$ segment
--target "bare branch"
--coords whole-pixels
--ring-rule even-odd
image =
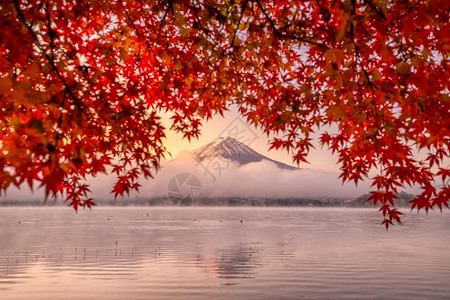
[[[57,67],[53,59],[48,55],[43,47],[40,43],[36,34],[32,29],[32,25],[28,24],[24,15],[17,0],[14,0],[14,6],[17,12],[20,19],[30,33],[33,37],[36,43],[41,51],[49,62],[56,75],[60,79],[64,86],[66,90],[70,95],[73,98],[75,106],[83,113],[85,113],[83,109],[80,104],[80,100],[78,98],[74,93]]]
[[[310,44],[324,48],[328,49],[328,47],[324,44],[305,39],[299,37],[288,35],[282,33],[277,29],[275,24],[271,18],[269,17],[267,13],[262,6],[259,0],[255,0],[258,6],[261,10],[270,24],[273,30],[279,39],[284,39],[282,38],[296,40],[302,42]]]
[[[233,37],[231,43],[231,47],[234,47],[235,37],[236,39],[237,32],[239,29],[240,24],[243,16],[245,12],[247,6],[248,0],[245,0],[245,1],[242,7],[242,11],[235,29]]]
[[[387,19],[384,13],[377,7],[375,6],[377,5],[373,4],[371,0],[364,0],[364,2],[368,5],[379,15],[380,15],[381,18],[385,20]]]

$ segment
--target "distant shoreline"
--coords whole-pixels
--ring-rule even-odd
[[[330,199],[300,198],[281,198],[277,199],[267,198],[240,198],[236,197],[230,198],[203,198],[193,201],[190,199],[170,199],[166,197],[156,198],[143,198],[131,199],[101,200],[93,201],[99,206],[116,206],[120,207],[127,206],[164,206],[168,207],[172,206],[177,207],[193,206],[204,207],[214,206],[233,207],[272,207],[276,206],[287,207],[303,206],[316,207],[341,207],[350,206],[352,200]],[[5,201],[0,201],[0,207],[5,206],[63,206],[67,205],[60,199],[57,201],[48,201],[45,203],[41,200],[24,201],[22,200],[13,201],[9,200]]]
[[[140,197],[125,199],[98,199],[93,201],[99,206],[113,206],[122,207],[126,206],[153,207],[165,206],[184,207],[192,206],[205,207],[361,207],[374,208],[373,203],[369,200],[369,194],[365,194],[355,199],[341,198],[296,197],[275,198],[253,197],[216,197],[216,198],[202,197],[194,200],[188,197],[181,198],[157,197],[148,198]],[[43,201],[39,199],[31,200],[0,200],[0,207],[19,207],[17,206],[40,207],[65,206],[69,204],[60,199]],[[410,207],[409,203],[414,197],[414,195],[401,192],[400,199],[396,200],[396,206],[401,207]]]

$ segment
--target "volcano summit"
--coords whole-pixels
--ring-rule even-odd
[[[216,139],[215,139],[206,145],[202,147],[195,149],[193,152],[197,157],[200,161],[209,160],[219,157],[233,161],[239,163],[239,165],[243,165],[254,162],[258,162],[265,160],[275,163],[279,168],[284,169],[293,170],[297,170],[298,168],[271,159],[255,151],[246,145],[231,137],[221,137]]]

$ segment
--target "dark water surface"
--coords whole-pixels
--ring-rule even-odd
[[[425,214],[406,213],[403,227],[395,226],[387,232],[380,224],[381,216],[373,209],[313,208],[158,208],[149,207],[129,208],[113,208],[97,207],[90,211],[80,211],[77,215],[69,208],[0,208],[0,299],[237,299],[450,299],[450,212]]]

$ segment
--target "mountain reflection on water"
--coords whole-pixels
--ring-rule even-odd
[[[363,209],[309,208],[148,208],[112,208],[98,207],[90,211],[80,211],[77,215],[67,208],[0,208],[0,299],[229,299],[387,299],[446,299],[450,293],[448,282],[450,278],[450,212],[434,213],[430,216],[406,214],[404,227],[394,227],[387,232],[379,224],[379,215],[373,210]]]
[[[243,279],[254,278],[254,269],[260,265],[261,265],[260,258],[258,251],[250,246],[235,245],[237,246],[225,249],[216,249],[211,256],[200,253],[197,254],[196,258],[199,268],[204,268],[204,272],[208,273],[210,278],[220,278],[227,279],[226,285],[232,285],[237,284],[242,281],[235,279]]]

